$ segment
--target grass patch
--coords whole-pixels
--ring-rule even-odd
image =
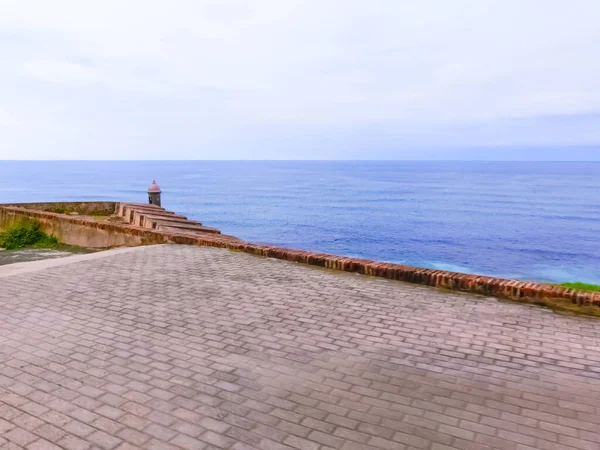
[[[569,288],[578,290],[596,292],[600,292],[600,285],[590,284],[579,282],[566,282],[568,283],[563,283],[559,285],[562,287]]]
[[[47,234],[41,230],[41,224],[35,220],[30,222],[23,223],[13,226],[0,234],[0,248],[4,248],[10,250],[25,248],[56,248],[60,246],[60,243],[56,237]]]

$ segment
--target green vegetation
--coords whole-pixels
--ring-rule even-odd
[[[34,248],[57,248],[60,244],[56,237],[48,235],[41,230],[41,224],[37,220],[16,225],[8,229],[4,232],[0,234],[0,248],[4,248],[8,250],[18,249],[27,247]]]
[[[600,285],[588,284],[580,282],[566,282],[568,283],[563,283],[559,285],[562,287],[568,288],[585,291],[600,292]]]
[[[46,211],[59,214],[65,214],[69,215],[74,214],[79,214],[73,206],[67,205],[69,206],[56,206],[46,209]]]

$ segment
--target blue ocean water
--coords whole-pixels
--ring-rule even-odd
[[[527,280],[600,282],[600,163],[530,162],[360,162],[238,161],[14,162],[0,161],[0,203],[36,201],[62,201],[107,199],[146,202],[146,188],[155,178],[163,190],[163,206],[248,241],[321,252],[427,267]]]

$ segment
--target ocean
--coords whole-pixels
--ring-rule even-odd
[[[551,282],[578,281],[600,284],[600,162],[437,162],[393,161],[67,161],[42,162],[0,161],[0,203],[26,202],[111,200],[145,202],[147,188],[154,178],[161,187],[163,207],[250,242],[433,268],[510,278]]]

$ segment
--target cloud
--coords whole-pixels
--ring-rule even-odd
[[[186,157],[209,157],[216,146],[222,155],[244,156],[243,145],[252,146],[254,154],[296,157],[301,148],[288,153],[268,137],[287,132],[289,139],[310,135],[344,143],[360,129],[363,155],[371,153],[366,137],[375,135],[402,158],[405,145],[484,145],[489,141],[509,145],[553,143],[554,130],[544,132],[543,123],[556,123],[556,117],[564,117],[555,128],[570,133],[559,141],[589,145],[600,142],[600,131],[581,117],[600,113],[600,60],[595,56],[600,34],[596,21],[600,8],[595,0],[582,0],[568,5],[562,0],[503,1],[479,0],[425,0],[418,2],[343,0],[232,0],[126,1],[106,0],[102,2],[4,0],[0,5],[0,96],[7,113],[38,133],[10,138],[29,155],[42,157],[53,144],[52,155],[74,155],[83,147],[99,157],[111,157],[105,148],[123,148],[112,157],[140,157],[146,154]],[[178,149],[160,148],[167,142],[180,142]],[[334,150],[330,155],[344,157],[343,149]],[[503,130],[501,138],[490,130]]]
[[[17,123],[8,111],[1,108],[0,109],[0,127],[12,127],[16,125]]]
[[[24,66],[24,71],[35,78],[42,81],[53,83],[81,86],[85,86],[98,83],[101,79],[98,73],[95,69],[79,64],[67,61],[51,60],[35,60],[25,62]]]

